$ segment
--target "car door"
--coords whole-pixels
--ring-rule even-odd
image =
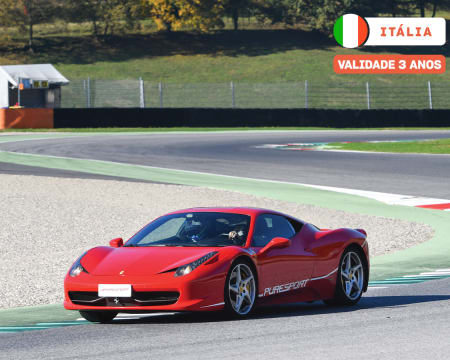
[[[272,295],[299,289],[305,287],[311,275],[313,266],[313,258],[312,254],[306,251],[299,232],[301,225],[294,227],[292,221],[280,215],[272,214],[260,214],[255,222],[251,246],[256,253],[276,237],[283,237],[291,240],[291,245],[282,249],[271,249],[258,256],[259,274],[259,293],[263,296]]]

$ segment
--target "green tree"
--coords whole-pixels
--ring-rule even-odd
[[[312,28],[316,29],[328,34],[332,34],[332,29],[336,19],[345,14],[352,13],[367,17],[370,16],[375,16],[384,10],[384,1],[360,0],[343,0],[339,1],[333,0],[300,0],[299,3],[300,11],[303,15],[303,17]]]
[[[187,26],[200,31],[208,31],[214,28],[223,26],[222,16],[224,11],[223,0],[144,0],[148,14],[155,22],[160,30],[170,31],[179,29],[183,26]]]
[[[28,48],[31,52],[33,51],[34,33],[34,26],[37,24],[44,23],[52,21],[62,6],[63,0],[0,0],[0,17],[2,24],[9,26],[16,26],[20,29],[28,34]]]
[[[450,1],[448,0],[413,0],[412,3],[419,10],[420,14],[421,17],[425,17],[427,15],[425,10],[428,10],[432,13],[428,15],[430,15],[434,18],[438,9],[444,9],[448,10],[450,7]]]
[[[137,21],[141,16],[143,6],[141,0],[79,0],[66,3],[65,13],[68,20],[75,22],[82,22],[86,21],[92,23],[92,33],[96,36],[101,34],[105,36],[114,34],[115,30],[123,28],[124,23],[128,28],[134,27]]]
[[[390,14],[395,17],[396,16],[408,16],[417,15],[417,11],[421,17],[430,16],[434,18],[438,9],[442,9],[446,10],[450,9],[450,0],[381,0],[377,2],[379,13],[384,14]]]
[[[222,18],[224,11],[224,0],[182,0],[180,6],[180,14],[183,24],[198,31],[206,32],[216,28],[220,28],[224,26]]]
[[[257,17],[260,21],[268,20],[271,24],[284,23],[282,24],[292,25],[298,22],[302,17],[302,0],[256,0],[255,5]]]
[[[233,25],[234,30],[238,30],[239,26],[239,18],[245,16],[249,16],[253,12],[256,7],[256,2],[253,0],[227,0],[224,4],[224,8],[225,14],[232,19]]]

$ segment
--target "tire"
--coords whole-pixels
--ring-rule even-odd
[[[254,308],[257,294],[257,284],[255,272],[247,262],[239,260],[237,262],[233,263],[226,278],[224,294],[225,308],[228,314],[235,318],[242,318],[248,316]]]
[[[79,311],[80,315],[85,319],[91,322],[98,323],[106,323],[110,322],[115,318],[118,313],[119,312],[111,311]]]
[[[324,304],[331,305],[351,306],[358,303],[362,295],[365,281],[365,276],[364,265],[361,253],[353,247],[350,247],[345,250],[340,260],[336,282],[335,296],[331,299],[324,300]]]

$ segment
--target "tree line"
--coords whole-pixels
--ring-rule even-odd
[[[33,50],[33,27],[38,24],[60,20],[76,23],[89,22],[94,36],[114,34],[118,27],[132,29],[138,25],[140,20],[152,18],[159,30],[173,31],[185,28],[203,32],[222,28],[224,24],[223,20],[226,16],[231,19],[235,30],[239,30],[240,18],[253,17],[262,22],[294,26],[300,23],[309,27],[329,34],[335,20],[341,15],[347,13],[354,13],[364,16],[408,16],[415,15],[435,17],[437,10],[450,9],[450,0],[315,0],[0,0],[0,26],[15,26],[28,35],[28,48]]]

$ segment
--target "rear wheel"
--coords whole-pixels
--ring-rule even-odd
[[[343,254],[340,262],[336,284],[335,297],[324,301],[327,305],[345,305],[349,306],[357,304],[361,297],[363,290],[365,278],[364,268],[361,255],[358,251],[352,248],[348,248]]]
[[[244,261],[239,261],[233,264],[227,277],[226,281],[224,297],[225,297],[225,305],[227,312],[236,317],[243,317],[249,314],[253,309],[255,303],[257,287],[256,286],[256,277],[252,268]]]
[[[100,323],[106,323],[111,321],[115,318],[118,313],[119,312],[111,311],[79,311],[80,315],[85,319],[91,322]]]

